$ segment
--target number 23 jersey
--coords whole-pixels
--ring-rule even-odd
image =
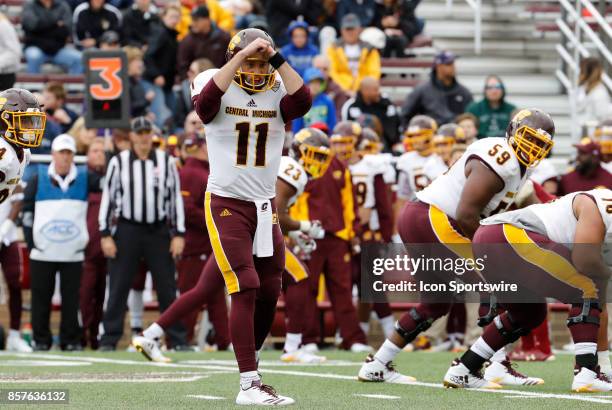
[[[486,217],[507,210],[512,203],[514,198],[528,177],[529,171],[522,174],[519,161],[505,138],[493,137],[482,139],[472,143],[458,161],[444,174],[435,179],[431,184],[421,191],[416,193],[417,198],[424,202],[435,206],[451,218],[456,219],[456,210],[459,203],[463,188],[466,182],[465,167],[468,161],[475,158],[481,161],[501,178],[504,183],[503,189],[492,197],[481,213],[481,217]]]
[[[217,195],[245,200],[254,200],[269,199],[275,197],[275,186],[281,158],[285,135],[285,127],[280,108],[280,101],[287,94],[281,79],[278,75],[272,88],[263,92],[250,94],[232,82],[221,99],[220,108],[214,119],[205,125],[207,146],[211,173],[208,180],[207,190]],[[193,81],[192,98],[198,95],[219,69],[209,69],[199,74]]]

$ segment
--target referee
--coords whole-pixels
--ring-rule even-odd
[[[180,257],[184,247],[184,211],[178,172],[173,158],[162,151],[153,148],[152,133],[153,123],[144,117],[139,117],[132,120],[130,136],[131,149],[122,151],[113,157],[109,162],[100,206],[99,227],[102,236],[101,243],[102,250],[109,261],[109,294],[103,320],[103,329],[99,349],[106,351],[114,350],[122,335],[127,298],[141,259],[145,261],[151,272],[156,287],[161,313],[175,300],[176,288],[174,259]],[[176,348],[185,346],[185,329],[179,324],[168,330],[171,345]]]

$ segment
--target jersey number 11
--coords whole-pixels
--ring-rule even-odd
[[[236,130],[238,134],[237,143],[237,148],[236,165],[241,166],[247,166],[249,140],[251,124],[248,122],[241,122],[236,124]],[[255,167],[265,167],[266,161],[266,146],[268,134],[268,123],[258,123],[254,128],[257,135],[256,139],[255,154]]]

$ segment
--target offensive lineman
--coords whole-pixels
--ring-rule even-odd
[[[206,137],[210,161],[210,172],[205,199],[206,224],[213,249],[215,263],[207,263],[197,286],[177,299],[156,322],[132,342],[145,354],[161,355],[154,341],[163,335],[163,329],[192,309],[194,305],[206,303],[207,286],[218,292],[218,283],[222,278],[231,297],[230,332],[240,374],[240,388],[235,404],[250,405],[286,405],[294,403],[293,399],[278,395],[272,387],[263,384],[257,369],[257,352],[262,346],[272,324],[281,287],[281,278],[285,263],[284,240],[277,219],[275,201],[275,187],[282,154],[286,123],[305,114],[311,107],[311,96],[302,79],[275,49],[273,39],[262,30],[250,28],[240,31],[231,39],[226,54],[227,62],[221,69],[211,69],[199,74],[192,83],[191,90],[195,108],[207,129]]]
[[[546,156],[552,147],[555,128],[551,116],[538,109],[531,109],[518,112],[507,127],[506,138],[488,138],[477,141],[470,145],[463,156],[445,173],[416,195],[418,200],[406,203],[398,221],[398,231],[404,243],[413,244],[431,243],[444,245],[445,250],[429,256],[438,257],[444,252],[446,257],[473,259],[470,242],[482,218],[504,211],[512,204],[514,198],[528,177],[528,168],[533,167]],[[435,301],[428,300],[429,295],[423,295],[419,304],[399,319],[392,337],[388,338],[374,356],[369,356],[359,372],[359,380],[398,383],[409,383],[412,378],[400,374],[393,369],[391,362],[406,344],[415,339],[418,334],[429,328],[434,321],[448,312],[451,305],[452,293],[435,296]],[[492,367],[496,379],[503,383],[529,385],[543,383],[541,379],[526,377],[514,371],[505,359],[505,353],[500,348],[499,357],[493,361],[506,365],[500,372],[499,366]],[[489,381],[475,374],[466,379],[466,387],[501,388],[498,383]],[[442,272],[419,272],[415,276],[417,280],[438,281],[447,282],[450,278]],[[444,297],[445,303],[439,303],[440,296]]]
[[[540,325],[547,315],[546,297],[551,297],[572,305],[568,315],[567,325],[574,341],[576,367],[571,389],[576,392],[593,392],[612,391],[612,383],[600,374],[596,353],[598,333],[607,284],[611,274],[608,258],[612,239],[612,189],[595,189],[572,193],[548,203],[532,205],[526,208],[497,215],[482,220],[473,240],[475,256],[482,256],[487,253],[491,256],[500,251],[499,244],[509,244],[497,258],[491,258],[481,273],[489,283],[499,283],[500,279],[510,280],[522,286],[522,297],[528,292],[530,303],[515,303],[522,301],[509,295],[497,294],[506,310],[484,329],[483,334],[459,360],[455,360],[444,377],[444,384],[448,387],[472,387],[471,383],[463,381],[479,371],[485,361],[506,344],[516,341],[519,337]]]

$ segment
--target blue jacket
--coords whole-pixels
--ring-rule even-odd
[[[303,128],[308,127],[315,123],[320,122],[326,123],[330,132],[336,126],[336,111],[334,103],[328,95],[324,93],[321,93],[314,97],[310,110],[302,117],[293,121],[292,128],[293,133],[296,133]]]
[[[312,59],[319,54],[318,48],[308,42],[303,48],[297,48],[291,43],[290,43],[281,48],[281,53],[291,66],[297,71],[300,76],[303,76],[304,71],[308,68],[312,66]]]

